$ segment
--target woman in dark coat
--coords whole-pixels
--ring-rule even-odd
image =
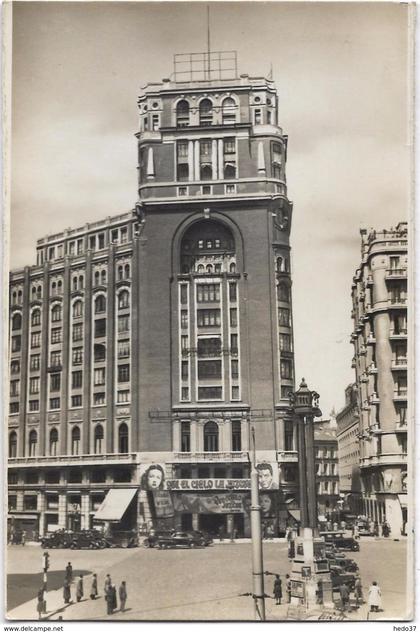
[[[80,602],[84,594],[83,585],[83,578],[81,574],[77,582],[76,594],[77,602]]]
[[[93,574],[91,587],[90,592],[90,598],[93,600],[95,600],[98,595],[98,591],[97,576],[96,574]]]
[[[280,605],[281,604],[282,592],[282,583],[279,575],[276,575],[276,578],[274,582],[273,591],[274,598],[276,599],[276,605]]]
[[[71,583],[73,579],[73,569],[71,563],[69,562],[65,570],[65,576],[69,583]]]
[[[117,595],[116,586],[113,584],[112,583],[111,590],[111,602],[112,610],[118,609],[117,608]]]
[[[70,603],[71,599],[71,595],[70,584],[69,579],[65,578],[63,586],[63,599],[65,604],[66,604]]]
[[[127,593],[126,582],[122,581],[120,586],[119,589],[120,607],[120,611],[123,612],[125,611],[125,606],[127,598]]]
[[[116,591],[115,585],[111,584],[110,584],[107,591],[105,598],[107,603],[107,614],[113,614],[113,612],[116,608],[117,606]]]

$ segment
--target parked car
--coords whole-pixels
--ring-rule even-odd
[[[345,536],[343,532],[323,532],[319,534],[324,537],[325,542],[328,544],[332,544],[338,549],[343,549],[355,551],[359,551],[360,547],[359,543],[353,537],[349,536]]]
[[[213,543],[213,539],[211,535],[206,532],[202,531],[194,530],[190,532],[190,533],[202,539],[203,539],[205,546],[209,546]]]
[[[70,531],[64,530],[59,530],[47,534],[41,538],[41,548],[69,548],[73,540],[74,533]]]
[[[160,536],[161,537],[170,537],[174,532],[174,530],[161,530],[163,531],[158,531],[151,533],[147,536],[143,542],[143,546],[147,548],[155,548],[157,545]]]
[[[333,543],[326,543],[325,546],[325,554],[327,558],[327,559],[332,558],[345,558],[345,553],[339,551]]]
[[[358,565],[353,559],[345,558],[334,558],[329,560],[330,568],[338,568],[346,572],[357,573],[359,569]]]
[[[72,549],[82,549],[86,548],[93,549],[101,549],[109,547],[111,544],[109,540],[105,538],[98,532],[94,530],[82,530],[82,531],[73,533],[73,537],[69,547]]]
[[[351,592],[354,590],[356,577],[354,573],[346,572],[338,568],[331,568],[330,572],[332,583],[332,590],[339,590],[339,588],[342,584],[346,584]]]
[[[175,548],[179,547],[186,548],[201,548],[206,546],[203,537],[190,532],[182,532],[176,531],[167,536],[159,535],[157,542],[156,547],[160,549]]]

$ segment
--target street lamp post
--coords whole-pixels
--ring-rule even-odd
[[[308,610],[320,605],[333,606],[331,580],[328,562],[325,557],[325,542],[318,537],[318,523],[317,500],[315,468],[314,419],[322,414],[319,408],[319,394],[309,389],[303,378],[299,388],[295,393],[290,393],[290,404],[298,426],[298,448],[301,531],[295,543],[295,556],[293,564],[291,581],[292,597],[292,604],[303,606]]]
[[[251,483],[251,530],[252,552],[253,590],[253,596],[255,612],[255,619],[258,621],[265,621],[265,606],[264,583],[263,558],[263,549],[261,527],[261,510],[259,502],[258,473],[256,467],[255,431],[253,427],[251,432],[252,444]]]

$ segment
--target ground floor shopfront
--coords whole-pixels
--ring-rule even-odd
[[[407,535],[407,523],[408,519],[407,500],[407,494],[389,494],[383,493],[368,496],[364,495],[362,501],[363,510],[361,513],[369,518],[372,522],[377,522],[380,526],[385,520],[390,527],[391,532],[391,536],[396,537],[403,535]]]

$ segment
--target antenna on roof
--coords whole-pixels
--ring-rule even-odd
[[[210,7],[208,3],[207,6],[207,62],[208,80],[210,80],[210,28]]]

